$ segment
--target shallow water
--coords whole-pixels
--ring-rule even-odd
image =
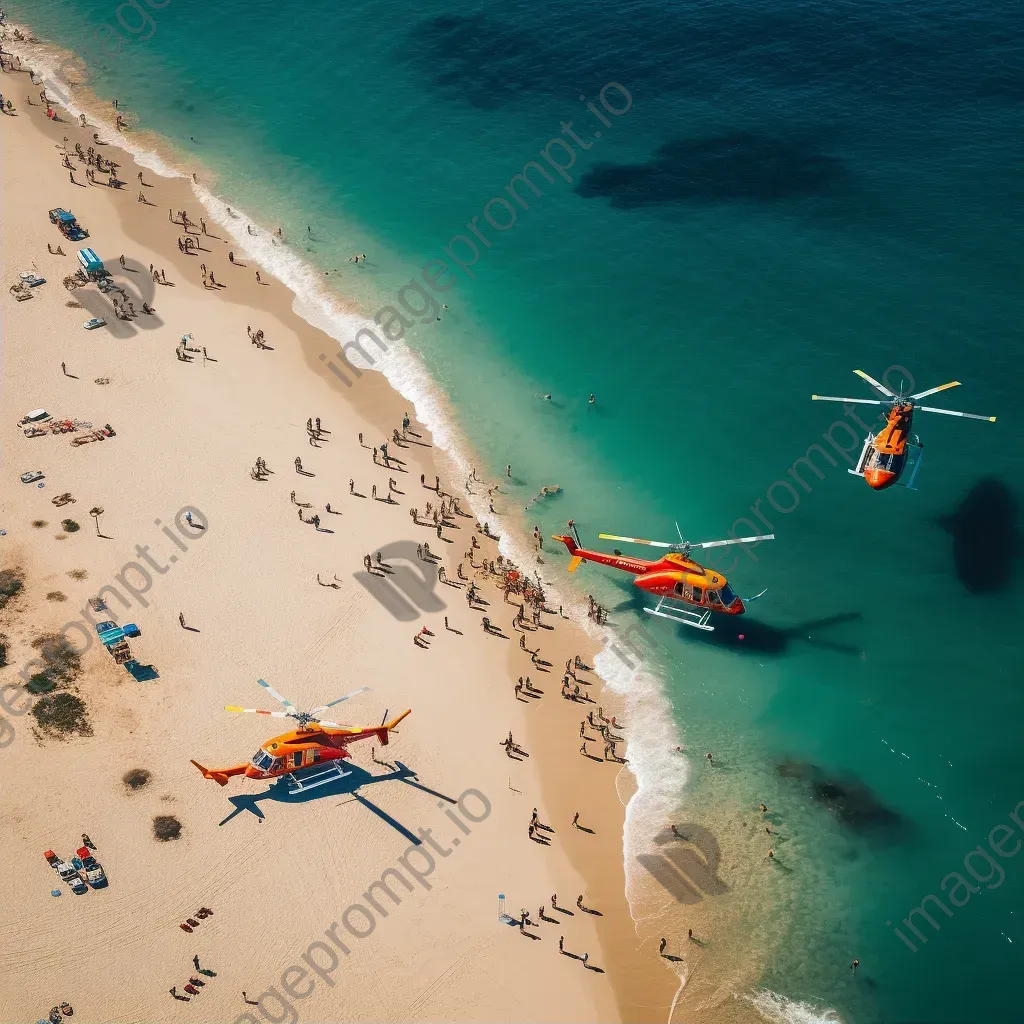
[[[734,851],[730,919],[771,935],[755,959],[763,1009],[798,1021],[808,1004],[837,1007],[849,1020],[969,1021],[1011,1015],[1024,858],[1003,860],[1005,883],[975,892],[915,954],[890,931],[968,855],[1024,798],[1019,751],[1021,408],[1014,371],[1021,351],[1023,14],[1012,3],[798,4],[431,4],[277,5],[227,0],[200,8],[181,0],[145,9],[151,24],[105,0],[16,0],[8,12],[89,59],[93,86],[217,173],[216,192],[297,241],[295,250],[371,313],[387,303],[476,218],[490,244],[442,297],[449,307],[407,334],[435,382],[401,381],[408,393],[439,387],[492,474],[513,463],[517,503],[556,482],[563,492],[530,509],[546,537],[573,517],[588,544],[602,531],[674,540],[675,520],[694,541],[771,529],[777,540],[717,561],[741,595],[771,588],[738,626],[703,634],[646,617],[628,582],[592,565],[575,577],[625,626],[642,623],[646,666],[665,689],[692,763],[679,816],[703,821]],[[862,429],[841,405],[811,404],[811,392],[871,398],[853,367],[915,390],[962,379],[934,403],[1000,417],[995,425],[922,414],[916,424],[927,450],[917,489],[872,494],[823,435],[852,450]],[[538,152],[570,122],[581,139],[566,181],[550,164],[506,231],[487,226],[483,209]],[[653,726],[633,739],[651,803],[663,815],[686,776],[666,729]],[[741,836],[761,800],[773,809],[777,871]],[[106,23],[129,39],[118,53],[96,56],[95,30]],[[627,89],[632,105],[616,116],[596,98],[608,81]],[[815,443],[817,470],[794,464]],[[662,826],[632,818],[637,835]]]

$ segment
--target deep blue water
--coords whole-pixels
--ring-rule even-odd
[[[550,482],[564,490],[535,516],[546,535],[573,516],[588,542],[601,530],[674,540],[676,519],[696,541],[769,520],[778,540],[721,563],[741,594],[770,588],[737,631],[724,627],[707,636],[664,623],[644,624],[688,746],[713,752],[728,772],[693,772],[688,812],[714,820],[714,805],[772,803],[791,851],[778,943],[759,982],[789,997],[837,1007],[854,1022],[1017,1019],[1024,858],[1004,860],[1005,882],[975,894],[914,954],[888,930],[950,873],[1024,797],[1021,766],[1020,639],[1021,358],[1024,117],[1024,15],[1018,3],[745,3],[362,3],[170,2],[150,15],[117,54],[96,53],[95,28],[119,23],[108,0],[15,0],[8,12],[88,58],[93,86],[218,172],[220,194],[296,239],[315,226],[305,254],[317,267],[342,269],[342,288],[372,312],[450,243],[519,173],[569,121],[580,139],[566,180],[551,167],[507,231],[485,228],[490,245],[444,296],[449,312],[410,337],[493,472],[512,461],[524,500]],[[934,403],[1000,417],[995,425],[922,414],[916,424],[927,450],[917,492],[871,493],[838,456],[795,480],[789,469],[845,411],[809,402],[811,392],[871,398],[855,367],[920,390],[957,378],[964,383]],[[624,622],[645,618],[627,583],[589,566],[580,580]],[[621,117],[606,111],[596,96],[614,81],[632,98]],[[371,255],[366,267],[341,262],[354,251]],[[578,97],[597,103],[607,127]]]

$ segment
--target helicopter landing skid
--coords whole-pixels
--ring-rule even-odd
[[[663,618],[706,631],[713,631],[715,627],[709,624],[712,614],[710,610],[702,612],[690,611],[679,607],[673,603],[665,604],[669,599],[662,597],[654,608],[645,607],[644,611],[652,615]]]
[[[300,778],[294,773],[287,774],[285,778],[289,785],[289,794],[297,794],[330,783],[354,773],[343,771],[338,763],[333,761],[331,763],[315,773],[311,773]]]

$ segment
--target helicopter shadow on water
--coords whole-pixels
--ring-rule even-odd
[[[814,647],[853,657],[861,657],[862,649],[855,645],[820,637],[814,634],[842,624],[860,622],[863,617],[861,612],[846,612],[804,621],[788,627],[775,626],[756,618],[749,611],[742,616],[714,615],[712,622],[715,627],[713,631],[700,630],[681,624],[670,625],[678,638],[685,641],[696,641],[711,647],[724,648],[752,655],[784,655],[793,642],[799,641]],[[632,593],[611,610],[615,612],[633,612],[644,621],[649,618],[644,611],[650,602]]]
[[[458,803],[455,799],[421,784],[415,770],[396,760],[396,770],[380,775],[374,775],[351,762],[345,762],[344,769],[349,774],[305,791],[292,792],[287,776],[277,779],[261,793],[228,796],[228,801],[235,809],[217,825],[224,826],[246,810],[261,820],[267,816],[260,804],[268,801],[292,804],[302,804],[351,793],[352,801],[360,803],[378,816],[414,845],[422,845],[422,840],[399,821],[359,792],[363,787],[376,783],[399,781],[452,804]]]
[[[988,477],[976,482],[951,513],[939,518],[936,523],[952,537],[952,564],[958,579],[968,592],[975,595],[997,593],[1006,589],[1011,583],[1016,562],[1022,550],[1017,502],[1010,490],[998,478]]]

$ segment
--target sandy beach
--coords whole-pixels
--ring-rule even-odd
[[[6,601],[0,616],[6,647],[0,809],[8,880],[17,892],[0,927],[7,968],[0,983],[0,1020],[36,1020],[65,999],[85,1021],[260,1020],[668,1020],[677,983],[652,934],[638,939],[624,895],[621,833],[632,776],[592,738],[581,755],[580,723],[600,705],[607,717],[622,712],[591,671],[577,673],[591,703],[560,699],[563,667],[575,654],[592,666],[597,649],[584,631],[552,610],[519,635],[490,564],[498,548],[464,515],[438,534],[409,515],[439,501],[433,479],[468,508],[462,484],[414,417],[405,444],[390,440],[409,408],[379,374],[365,373],[347,390],[318,358],[338,345],[294,314],[289,291],[242,254],[200,207],[188,181],[143,173],[116,144],[95,146],[126,184],[122,190],[90,184],[75,150],[117,133],[17,101],[16,115],[4,118],[3,462],[7,478],[0,521]],[[226,704],[279,710],[255,680],[263,678],[304,710],[368,685],[339,711],[341,722],[373,726],[411,707],[386,749],[371,741],[352,744],[348,778],[293,795],[285,783],[234,778],[222,789],[189,763],[221,768],[242,762],[289,723],[224,712]],[[24,684],[42,668],[40,638],[62,633],[82,653],[57,690],[79,696],[89,723],[76,735],[50,735],[36,722]],[[76,244],[63,239],[46,214],[56,206],[73,211],[118,286],[156,312],[121,321],[94,284],[67,291],[60,282],[77,270]],[[70,857],[85,832],[94,842],[110,886],[78,896],[64,890],[42,852]],[[112,621],[139,625],[132,646],[142,678],[117,665],[96,640],[88,598],[104,595]],[[93,427],[29,438],[17,421],[36,408]],[[170,997],[196,975],[193,956],[209,974],[190,1005]],[[185,229],[168,216],[183,209],[195,225],[196,256],[178,251]],[[30,270],[47,280],[20,302],[6,288]],[[181,823],[180,838],[158,842],[153,819],[164,815]],[[8,74],[4,94],[36,94],[27,74]],[[395,572],[365,574],[363,556],[379,552]],[[115,435],[74,447],[71,440],[109,423]],[[452,586],[415,553],[427,541]],[[515,681],[526,674],[543,695],[516,699]],[[488,604],[469,608],[459,568]],[[510,731],[529,757],[508,757],[500,744]],[[527,932],[499,920],[501,908],[514,918],[529,910]],[[629,721],[618,723],[618,755],[628,757]],[[214,911],[189,933],[178,927],[204,907]],[[392,465],[374,464],[373,448],[387,441]],[[527,835],[533,808],[550,832]],[[149,780],[134,790],[122,779],[139,768]],[[108,326],[86,332],[82,321],[102,313]],[[246,327],[263,331],[268,349],[251,345]],[[271,472],[260,481],[250,475],[258,457]],[[17,476],[33,469],[46,475],[24,485]],[[50,499],[67,492],[76,500],[57,508]],[[309,419],[326,431],[311,444]],[[203,263],[219,286],[203,287]],[[61,162],[67,152],[78,186]],[[501,634],[481,628],[486,614]]]

